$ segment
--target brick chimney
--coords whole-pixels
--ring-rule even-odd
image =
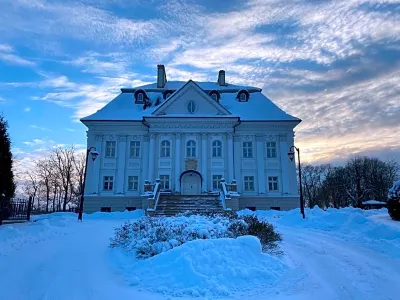
[[[164,65],[157,65],[157,88],[164,88],[167,81],[166,73]]]
[[[225,78],[225,72],[224,70],[220,70],[218,76],[218,83],[220,86],[224,86],[226,85]]]

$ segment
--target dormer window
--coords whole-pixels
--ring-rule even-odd
[[[172,92],[167,92],[169,93],[166,93],[165,99],[168,99],[172,94]]]
[[[144,94],[141,92],[140,92],[136,94],[136,102],[141,103],[145,102],[144,101]]]
[[[248,97],[247,93],[243,92],[242,91],[239,95],[239,101],[242,102],[246,102],[248,101]]]
[[[220,96],[218,92],[216,91],[211,91],[209,94],[212,99],[218,102],[220,98]]]

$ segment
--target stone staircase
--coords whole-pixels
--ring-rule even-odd
[[[176,214],[181,213],[188,211],[195,211],[200,213],[212,210],[217,211],[223,211],[223,209],[219,195],[160,195],[160,197],[154,216],[172,216]]]

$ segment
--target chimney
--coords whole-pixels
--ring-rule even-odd
[[[157,65],[157,88],[164,88],[167,81],[165,68],[164,65]]]
[[[225,80],[225,72],[224,70],[220,70],[218,76],[218,83],[220,86],[224,86],[226,85]]]

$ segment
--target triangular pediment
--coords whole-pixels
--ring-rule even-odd
[[[186,84],[176,91],[151,114],[156,116],[167,115],[187,115],[195,117],[197,115],[201,116],[216,115],[230,115],[231,113],[219,103],[213,99],[193,81],[189,80]]]

